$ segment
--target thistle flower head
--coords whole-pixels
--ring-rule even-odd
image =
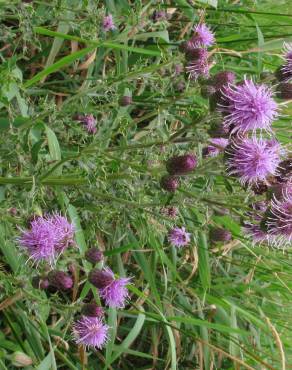
[[[117,29],[116,28],[116,27],[113,20],[113,16],[110,14],[104,17],[102,22],[103,28],[104,31],[107,32],[113,30]]]
[[[97,129],[96,127],[97,123],[97,122],[93,114],[87,114],[85,115],[78,115],[77,114],[76,119],[83,124],[86,129],[88,133],[96,133]]]
[[[186,232],[185,227],[180,227],[182,228],[176,227],[171,230],[170,231],[168,235],[168,239],[171,244],[176,247],[181,247],[186,245],[189,244],[190,240],[190,233]]]
[[[129,295],[126,287],[130,282],[131,278],[115,278],[114,274],[109,268],[101,270],[92,270],[89,275],[89,281],[99,289],[99,293],[101,297],[105,300],[106,304],[111,307],[122,308],[125,306],[125,302]]]
[[[198,59],[195,59],[188,62],[185,68],[187,73],[188,73],[190,79],[195,81],[200,77],[206,78],[210,76],[209,75],[210,66],[208,62],[208,59],[202,58]]]
[[[243,234],[247,235],[251,239],[254,244],[261,243],[269,243],[270,241],[269,235],[264,231],[261,228],[260,224],[246,223],[245,224],[243,228]]]
[[[85,346],[94,347],[101,349],[106,343],[108,339],[108,331],[109,327],[103,323],[100,317],[96,317],[82,316],[81,319],[76,322],[73,326],[73,333],[77,344],[81,344]]]
[[[255,137],[250,138],[245,138],[234,144],[229,153],[230,155],[227,161],[228,170],[230,175],[234,175],[239,177],[241,183],[251,185],[264,180],[271,175],[275,175],[277,167],[280,161],[280,156],[282,153],[281,145],[275,140],[270,140],[258,139]]]
[[[72,224],[64,217],[56,213],[56,214],[36,218],[31,221],[30,230],[23,231],[19,241],[20,245],[25,249],[33,260],[37,262],[41,260],[46,260],[53,263],[57,255],[64,251],[69,245],[73,244],[74,228]]]
[[[227,104],[222,104],[218,107],[224,115],[224,124],[229,128],[231,128],[231,133],[253,131],[258,129],[270,132],[272,122],[277,116],[277,104],[272,98],[272,91],[264,85],[257,85],[251,80],[245,79],[243,83],[239,85],[230,85],[224,88],[224,95],[227,100]]]
[[[282,200],[275,197],[271,202],[271,206],[267,214],[267,218],[266,223],[268,234],[272,236],[277,237],[278,246],[283,245],[291,244],[292,240],[292,193],[288,193],[283,196]]]
[[[208,147],[203,148],[203,156],[206,157],[215,157],[219,155],[220,153],[224,151],[229,142],[228,139],[222,138],[212,138],[208,141],[210,141],[211,145],[206,146]]]
[[[192,44],[196,47],[209,47],[213,45],[215,41],[215,39],[214,35],[207,25],[205,24],[199,24],[194,27],[194,32],[195,32],[191,39]]]

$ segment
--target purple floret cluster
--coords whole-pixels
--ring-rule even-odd
[[[64,217],[57,213],[56,214],[37,217],[30,223],[30,229],[22,231],[22,234],[19,239],[19,243],[33,261],[38,262],[42,260],[45,260],[53,264],[57,257],[68,247],[74,244],[74,226]]]

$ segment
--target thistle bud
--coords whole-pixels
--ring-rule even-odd
[[[98,248],[94,247],[88,249],[85,254],[85,257],[87,261],[93,263],[91,264],[95,264],[103,260],[103,254]]]
[[[71,277],[71,276],[64,272],[63,271],[53,270],[48,275],[49,285],[59,290],[64,291],[72,288],[73,286],[73,280]]]
[[[175,191],[179,186],[179,180],[177,177],[173,176],[172,176],[167,175],[163,176],[160,182],[161,187],[166,191],[171,192],[175,192]]]
[[[229,71],[224,71],[217,73],[213,78],[213,84],[216,89],[216,90],[220,90],[223,86],[234,83],[235,79],[235,75],[233,72]]]
[[[81,311],[82,315],[86,316],[95,317],[102,317],[104,313],[103,308],[97,305],[97,304],[93,302],[91,303],[84,304]]]
[[[120,106],[125,107],[131,105],[133,102],[132,97],[128,96],[123,96],[121,97],[119,102]]]
[[[30,357],[24,353],[19,351],[15,351],[11,356],[11,362],[13,366],[20,368],[23,368],[32,365],[33,363],[32,359]]]
[[[94,269],[90,271],[88,279],[90,283],[99,289],[102,289],[106,287],[111,284],[114,280],[114,279],[113,275],[106,270],[104,270]]]
[[[210,239],[214,242],[227,242],[231,240],[232,237],[231,232],[223,228],[212,228],[210,232]]]
[[[197,165],[197,159],[194,155],[190,154],[185,155],[173,157],[168,160],[166,164],[166,168],[169,174],[174,175],[186,174],[194,170]]]

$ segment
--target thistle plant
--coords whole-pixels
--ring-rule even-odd
[[[269,0],[264,4],[230,4],[221,0],[208,5],[190,1],[182,2],[117,1],[105,2],[75,1],[71,3],[54,0],[50,2],[31,1],[13,2],[1,5],[2,31],[0,78],[0,133],[1,137],[0,210],[0,264],[1,368],[17,367],[77,369],[196,369],[286,369],[292,361],[291,314],[292,175],[290,130],[292,71],[291,44],[282,41],[286,36],[278,33],[289,20],[289,1],[278,4]]]

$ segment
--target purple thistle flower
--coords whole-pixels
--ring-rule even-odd
[[[214,35],[206,24],[199,24],[194,27],[195,34],[192,36],[191,41],[194,47],[209,47],[213,45],[215,41],[215,39]]]
[[[274,197],[274,198],[271,202],[271,206],[267,214],[267,219],[266,223],[267,229],[268,234],[272,236],[277,238],[276,242],[278,243],[278,246],[286,244],[291,243],[292,239],[292,193],[286,193],[281,200]]]
[[[97,123],[95,117],[91,114],[87,114],[89,115],[77,115],[76,119],[84,125],[86,129],[89,133],[96,133],[97,129],[96,127]]]
[[[240,182],[243,184],[249,184],[251,185],[264,180],[270,175],[275,175],[277,167],[280,161],[280,156],[282,153],[281,145],[275,140],[270,140],[258,139],[255,137],[251,138],[245,138],[237,142],[234,142],[230,151],[228,154],[227,164],[230,175],[234,175],[240,178]]]
[[[222,138],[213,138],[209,140],[211,144],[215,144],[213,145],[208,145],[207,147],[203,148],[203,156],[206,157],[214,157],[218,156],[221,152],[223,152],[225,148],[228,144],[229,143],[228,139]]]
[[[252,239],[252,240],[254,244],[259,243],[264,243],[262,242],[269,243],[270,241],[269,235],[261,229],[260,224],[245,223],[245,225],[243,228],[243,234],[245,234]]]
[[[103,26],[103,30],[106,32],[113,30],[117,29],[116,28],[115,24],[114,23],[113,18],[111,14],[108,15],[103,18],[103,23],[102,21]]]
[[[30,230],[23,231],[19,241],[20,245],[25,249],[33,260],[37,262],[41,260],[46,260],[53,263],[57,255],[64,251],[69,245],[73,244],[74,228],[72,224],[70,224],[66,218],[58,214],[54,214],[50,216],[40,217],[33,220],[30,225]]]
[[[181,247],[186,245],[189,244],[190,240],[190,236],[191,234],[186,232],[185,227],[180,227],[182,228],[176,227],[169,231],[168,239],[171,244],[176,247]]]
[[[55,250],[59,253],[63,252],[66,248],[73,244],[74,244],[74,228],[73,224],[69,223],[67,219],[59,214],[57,213],[52,216],[51,216],[50,220],[53,225],[55,229],[55,234],[57,235],[58,241],[55,245]]]
[[[109,327],[102,322],[101,318],[97,317],[82,316],[81,319],[74,323],[73,328],[73,333],[77,344],[81,344],[86,346],[95,347],[101,349],[106,343],[108,339],[108,331]]]
[[[111,307],[123,308],[125,306],[125,302],[129,295],[126,285],[130,283],[131,278],[120,278],[116,279],[113,272],[108,268],[101,270],[92,270],[89,275],[89,281],[95,286],[99,289],[99,293],[101,297],[105,300],[106,304]]]
[[[200,58],[202,59],[192,60],[186,65],[186,71],[189,75],[190,79],[195,81],[200,77],[205,77],[205,78],[209,77],[210,64],[209,66],[208,61],[207,59]]]
[[[271,126],[272,122],[277,116],[277,104],[272,98],[272,93],[270,89],[264,85],[257,85],[251,80],[247,80],[245,79],[243,83],[239,85],[230,85],[224,88],[223,93],[228,102],[219,106],[219,110],[221,110],[224,115],[224,124],[229,128],[231,128],[231,133],[253,131],[259,129],[267,131],[271,131]]]

